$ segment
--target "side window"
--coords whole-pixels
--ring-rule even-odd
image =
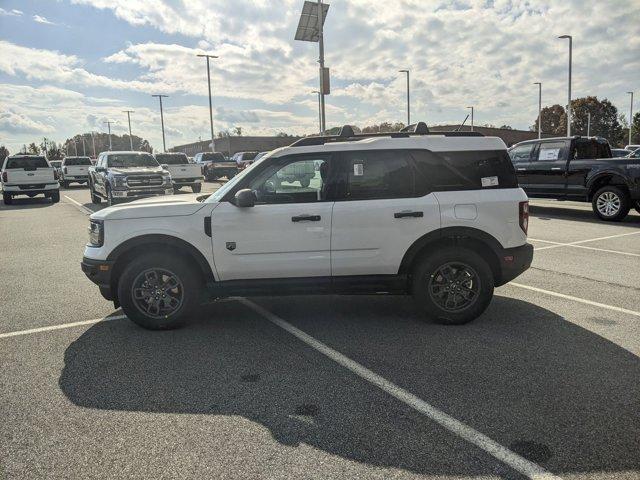
[[[532,152],[536,144],[532,143],[518,146],[510,150],[509,154],[511,158],[512,162],[516,163],[519,162],[530,162]]]
[[[537,159],[539,161],[555,161],[560,159],[567,158],[562,154],[566,147],[564,142],[541,142],[538,152]]]
[[[343,152],[344,166],[346,170],[346,184],[345,198],[351,200],[404,198],[416,196],[415,181],[415,175],[408,157],[408,151],[402,150],[388,150],[384,151]]]
[[[297,203],[306,203],[324,201],[327,196],[327,182],[330,165],[330,157],[325,155],[298,155],[290,157],[284,157],[281,161],[271,165],[250,182],[248,187],[256,193],[257,203],[268,204]]]

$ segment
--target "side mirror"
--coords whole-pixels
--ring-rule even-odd
[[[248,207],[254,207],[256,200],[256,196],[254,192],[250,189],[243,189],[238,191],[235,195],[235,200],[234,202],[237,207],[245,208]]]
[[[96,166],[95,171],[101,173],[106,172],[106,168],[102,167],[97,167]]]
[[[169,168],[168,164],[161,164],[161,168],[165,170],[168,170],[168,166]]]

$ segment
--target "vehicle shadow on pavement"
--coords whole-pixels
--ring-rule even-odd
[[[55,205],[50,199],[39,196],[34,198],[12,198],[12,204],[8,205],[0,201],[0,210],[6,210],[27,209],[49,207]]]
[[[532,216],[540,217],[547,217],[556,219],[573,220],[577,220],[590,223],[627,227],[633,227],[637,228],[640,224],[640,216],[633,208],[625,219],[619,222],[609,222],[597,219],[591,210],[563,207],[560,201],[558,206],[550,206],[530,205],[530,212]]]
[[[640,360],[631,353],[541,307],[520,300],[497,296],[486,313],[477,321],[465,326],[452,327],[423,323],[406,297],[314,297],[260,298],[255,301],[317,339],[498,442],[555,473],[630,472],[640,469],[638,442],[640,430]],[[235,301],[205,306],[201,321],[176,332],[146,332],[127,321],[97,323],[67,348],[59,386],[72,403],[88,408],[136,412],[239,415],[268,428],[274,438],[283,445],[307,444],[336,456],[378,467],[392,467],[422,474],[515,476],[512,471],[330,360]]]

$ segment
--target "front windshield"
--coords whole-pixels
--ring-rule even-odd
[[[219,202],[226,194],[229,191],[237,184],[250,172],[264,161],[271,157],[273,152],[270,152],[258,160],[249,165],[232,179],[227,182],[220,188],[207,198],[206,203]]]
[[[108,156],[107,163],[110,168],[123,168],[146,167],[158,167],[159,165],[155,158],[149,154],[113,154]]]

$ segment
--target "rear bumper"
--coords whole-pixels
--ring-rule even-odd
[[[111,289],[111,279],[114,262],[103,260],[97,260],[84,257],[81,263],[81,269],[89,279],[98,286],[103,297],[108,300],[113,300],[113,295]]]
[[[83,182],[87,182],[89,177],[87,176],[89,175],[63,175],[62,179],[65,181]]]
[[[3,184],[2,190],[6,193],[16,194],[39,193],[50,193],[59,190],[59,184],[57,183],[45,184],[23,185],[19,185]]]
[[[203,182],[203,177],[191,177],[187,178],[172,178],[173,184],[176,185],[191,185],[198,184]]]
[[[499,253],[499,258],[500,272],[499,276],[496,280],[496,286],[500,286],[505,284],[519,276],[530,267],[533,259],[533,245],[526,243],[523,245],[515,248],[503,249]]]

